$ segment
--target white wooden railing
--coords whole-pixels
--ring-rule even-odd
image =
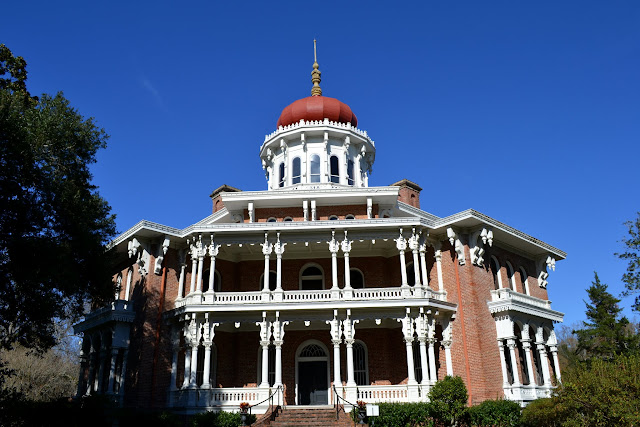
[[[372,385],[368,386],[358,386],[357,391],[357,399],[372,403],[379,402],[405,402],[409,401],[409,393],[406,385]]]
[[[541,308],[547,309],[551,309],[551,301],[542,299],[528,295],[517,292],[507,288],[495,290],[491,290],[492,301],[496,301],[511,300],[520,302]]]
[[[218,388],[204,389],[200,388],[175,390],[170,392],[170,405],[174,407],[211,407],[222,408],[228,411],[238,411],[240,403],[247,402],[251,405],[255,405],[269,397],[269,388]],[[259,414],[261,408],[256,408]]]

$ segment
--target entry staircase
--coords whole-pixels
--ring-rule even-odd
[[[354,423],[350,418],[349,414],[346,414],[341,410],[339,420],[336,420],[336,412],[334,408],[328,407],[306,407],[302,408],[298,407],[287,406],[284,410],[278,412],[277,417],[267,425],[274,427],[353,427]]]

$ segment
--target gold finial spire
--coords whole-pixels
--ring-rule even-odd
[[[313,86],[311,92],[311,96],[322,96],[322,90],[320,87],[321,77],[321,73],[319,69],[319,65],[317,62],[316,41],[314,38],[314,59],[313,70],[311,73]]]

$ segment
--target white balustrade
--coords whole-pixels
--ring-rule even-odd
[[[262,302],[262,291],[251,291],[247,292],[215,292],[215,303],[220,304],[253,303],[258,303]]]
[[[491,290],[492,297],[492,301],[511,300],[546,309],[551,309],[551,303],[550,301],[531,296],[525,294],[519,293],[507,288],[495,290]]]
[[[305,302],[306,301],[329,301],[333,300],[331,293],[331,290],[302,290],[298,291],[286,291],[284,294],[284,301],[290,302],[295,301]]]
[[[358,386],[357,391],[357,399],[362,400],[368,403],[383,402],[408,402],[408,389],[406,385],[371,385],[369,386]]]
[[[354,289],[354,299],[402,299],[402,289],[398,288],[364,288],[360,289]]]

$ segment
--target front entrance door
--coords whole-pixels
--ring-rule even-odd
[[[328,368],[327,361],[298,361],[298,405],[328,405],[328,387],[327,370]]]

